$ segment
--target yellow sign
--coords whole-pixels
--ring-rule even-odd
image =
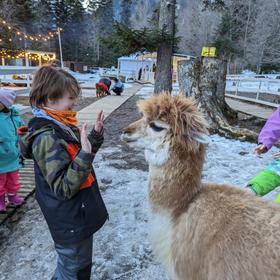
[[[214,47],[203,47],[202,50],[201,56],[206,57],[216,57],[216,48]]]

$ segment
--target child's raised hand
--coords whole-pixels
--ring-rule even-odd
[[[267,149],[265,145],[261,144],[259,145],[255,148],[255,149],[253,153],[256,155],[260,155],[267,152]]]
[[[104,124],[104,120],[105,116],[103,111],[100,111],[98,114],[97,119],[95,125],[95,131],[99,133],[102,131]]]
[[[84,123],[81,128],[81,142],[82,150],[83,150],[87,153],[91,153],[92,151],[92,147],[90,141],[88,140],[87,125],[88,124]]]

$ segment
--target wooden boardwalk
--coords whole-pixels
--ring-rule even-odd
[[[25,167],[20,169],[20,176],[21,188],[18,194],[26,200],[29,196],[33,194],[34,190],[34,184],[35,186],[34,178],[33,161],[31,160],[25,160]],[[10,216],[14,214],[18,206],[13,206],[8,204],[7,207],[7,212],[3,213],[0,213],[0,225],[7,220]]]
[[[255,104],[237,100],[230,98],[226,98],[226,101],[231,108],[242,113],[248,114],[254,116],[264,119],[268,119],[271,114],[277,109],[275,108],[273,108]]]

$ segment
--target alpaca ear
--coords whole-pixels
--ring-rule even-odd
[[[210,140],[209,136],[207,134],[203,133],[193,133],[192,138],[196,141],[202,144],[209,144]]]

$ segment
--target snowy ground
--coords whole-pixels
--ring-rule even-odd
[[[164,271],[154,258],[148,239],[148,209],[146,197],[148,171],[142,151],[130,148],[119,140],[121,128],[138,118],[135,106],[136,97],[131,99],[109,117],[106,121],[106,142],[96,157],[94,165],[103,195],[111,218],[100,231],[94,236],[94,261],[92,275],[93,280],[109,280],[113,279],[128,280],[167,280]],[[50,279],[55,268],[56,258],[51,238],[46,225],[36,202],[32,200],[25,206],[27,211],[19,222],[11,230],[7,227],[0,227],[0,254],[1,258],[0,269],[0,280],[28,279],[41,280]],[[244,187],[249,179],[264,167],[271,159],[271,155],[273,151],[262,158],[257,158],[251,153],[255,145],[250,143],[231,140],[213,134],[209,147],[203,174],[203,179],[209,181],[239,185]],[[275,193],[268,196],[269,200],[275,197]]]

